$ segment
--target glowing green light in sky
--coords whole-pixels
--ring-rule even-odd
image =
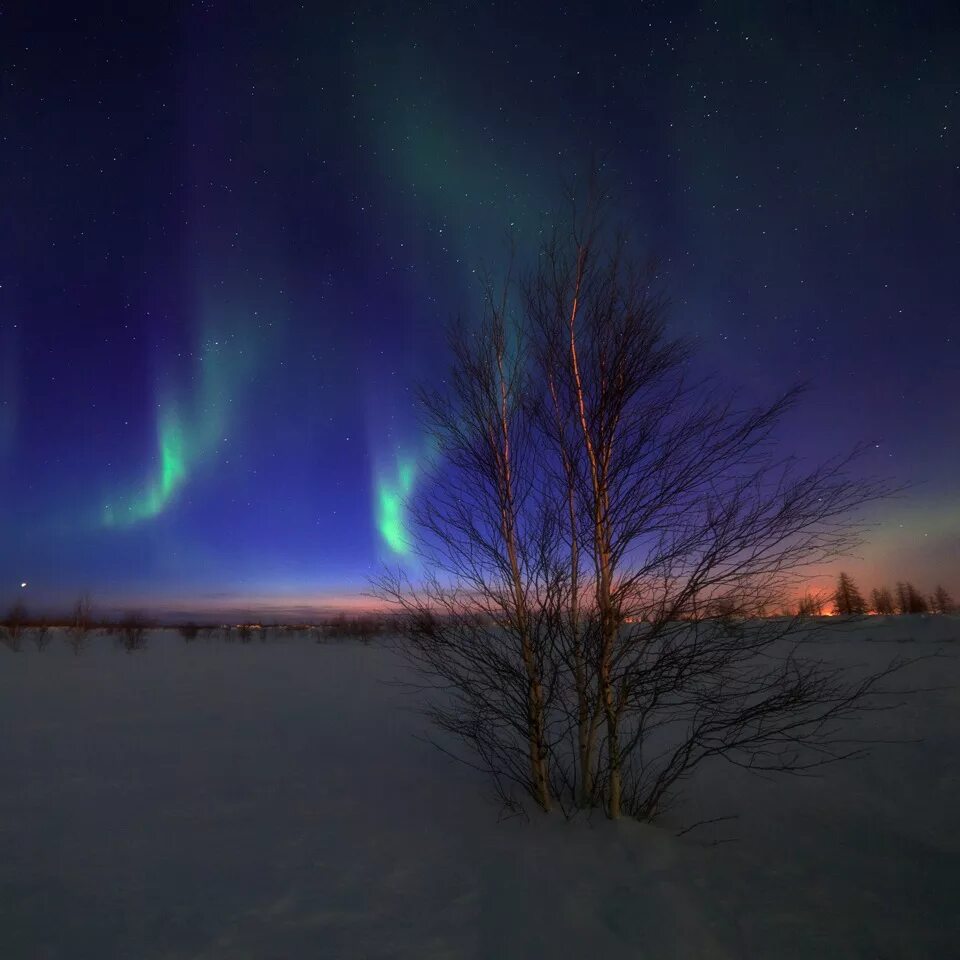
[[[406,523],[407,501],[413,490],[416,473],[416,464],[413,458],[406,457],[398,460],[396,468],[389,477],[379,476],[376,481],[376,520],[377,528],[385,544],[391,552],[398,556],[407,557],[412,552]]]
[[[214,457],[221,443],[225,442],[234,398],[241,390],[244,377],[256,352],[246,348],[246,339],[235,333],[229,336],[218,336],[209,330],[199,346],[197,367],[193,380],[196,385],[192,391],[167,387],[159,391],[157,425],[157,449],[154,471],[139,488],[117,497],[103,508],[101,518],[103,525],[110,527],[128,526],[156,517],[171,505],[194,471],[201,463]]]
[[[108,526],[119,526],[128,525],[158,516],[187,479],[187,465],[184,446],[184,432],[176,409],[172,407],[162,412],[158,425],[158,442],[160,453],[159,473],[150,480],[139,494],[131,498],[122,512],[118,513],[112,505],[107,505],[103,512],[103,523]]]
[[[476,305],[480,313],[483,294],[476,270],[486,262],[501,262],[509,252],[503,230],[521,236],[539,229],[556,185],[542,159],[556,156],[561,144],[528,149],[519,145],[505,155],[488,127],[464,122],[463,117],[471,114],[473,88],[467,81],[459,91],[455,83],[424,87],[418,53],[392,40],[366,36],[363,59],[356,63],[359,96],[364,103],[368,137],[379,145],[384,209],[396,217],[402,231],[445,258],[436,274],[418,270],[427,279],[409,278],[415,296],[435,298],[437,283],[461,303]],[[372,490],[372,514],[384,548],[395,558],[412,559],[407,503],[436,455],[425,437],[416,438],[415,427],[375,421],[371,430],[374,461],[379,465],[391,463],[398,436],[404,438],[404,454],[390,468],[374,470]],[[417,360],[408,365],[407,379],[420,380],[435,374]],[[392,408],[403,400],[379,395],[378,408]],[[493,113],[489,119],[494,129],[501,123]],[[417,291],[419,282],[435,285]],[[417,198],[411,217],[410,197]]]
[[[183,436],[179,421],[173,414],[167,421],[161,425],[160,438],[162,457],[162,464],[159,493],[162,498],[168,499],[186,478],[186,467],[184,457],[184,449]]]

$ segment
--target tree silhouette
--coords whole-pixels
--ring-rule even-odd
[[[955,612],[955,607],[952,598],[942,585],[938,585],[935,590],[931,598],[931,608],[932,612],[942,614],[947,614]]]
[[[22,638],[28,621],[27,611],[22,603],[17,602],[7,614],[5,618],[0,624],[0,642],[2,642],[15,652],[19,652]]]
[[[889,616],[894,615],[895,611],[893,596],[887,587],[872,590],[872,603],[874,612],[878,615],[885,616]]]
[[[898,614],[919,614],[928,612],[928,603],[921,593],[909,582],[898,582],[896,588]]]
[[[824,604],[822,596],[814,594],[805,594],[798,603],[797,608],[797,616],[800,618],[822,617]]]
[[[517,299],[488,285],[480,323],[451,332],[451,370],[423,394],[426,421],[438,458],[410,505],[411,545],[425,572],[415,582],[398,570],[379,579],[376,592],[394,604],[404,652],[419,672],[434,724],[460,741],[440,740],[437,746],[491,775],[503,801],[513,805],[518,787],[543,810],[601,806],[609,817],[655,818],[698,764],[715,756],[753,770],[798,771],[851,754],[838,725],[864,707],[893,667],[858,681],[792,642],[822,624],[757,618],[794,595],[810,567],[835,560],[860,541],[854,511],[889,492],[886,484],[860,480],[844,457],[807,470],[775,452],[773,435],[798,396],[795,390],[758,408],[744,405],[712,384],[691,380],[690,346],[666,335],[663,296],[653,275],[633,261],[627,240],[602,230],[592,210],[546,240]]]
[[[837,615],[845,616],[863,615],[866,611],[866,604],[855,583],[848,574],[840,572],[834,599]]]

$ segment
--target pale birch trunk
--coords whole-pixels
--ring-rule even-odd
[[[585,393],[581,376],[576,340],[576,324],[580,293],[586,263],[587,249],[581,246],[579,250],[573,300],[569,320],[569,347],[571,368],[576,394],[580,425],[591,474],[593,505],[592,512],[597,583],[596,587],[601,626],[601,643],[598,675],[599,693],[605,717],[609,768],[608,781],[608,816],[613,820],[620,816],[622,795],[618,717],[612,672],[614,653],[618,627],[612,602],[613,580],[608,522],[606,459],[599,457],[587,417]]]
[[[543,692],[527,606],[517,544],[516,513],[513,484],[510,435],[508,415],[508,394],[503,364],[505,346],[502,327],[498,327],[496,344],[500,399],[499,422],[502,464],[501,478],[502,484],[501,521],[502,533],[507,551],[521,653],[528,684],[527,710],[528,747],[531,776],[535,798],[544,811],[549,811],[552,805],[547,764],[546,730]]]
[[[575,473],[574,464],[564,438],[566,419],[559,400],[552,369],[547,369],[548,385],[554,408],[555,421],[567,495],[567,508],[570,537],[570,595],[569,610],[570,654],[577,705],[577,756],[579,776],[576,802],[581,809],[592,805],[595,787],[594,772],[594,752],[597,726],[599,718],[599,706],[592,695],[593,684],[580,624],[580,550],[578,530]]]

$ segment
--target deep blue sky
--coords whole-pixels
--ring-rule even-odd
[[[878,531],[851,568],[866,587],[907,577],[929,590],[938,579],[960,593],[960,10],[955,3],[369,4],[346,8],[279,2],[127,5],[6,4],[0,10],[0,189],[0,603],[65,604],[83,589],[106,604],[178,605],[322,602],[357,593],[391,551],[377,529],[377,492],[402,487],[401,468],[425,454],[411,402],[413,384],[440,369],[443,323],[476,303],[475,270],[502,257],[507,230],[525,250],[560,199],[561,183],[600,152],[622,197],[618,213],[668,275],[674,330],[698,340],[701,362],[752,397],[767,397],[797,379],[812,379],[814,390],[783,432],[789,447],[822,458],[866,438],[877,443],[865,468],[918,486],[878,514]]]

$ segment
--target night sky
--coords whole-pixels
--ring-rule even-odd
[[[864,589],[903,578],[960,592],[960,8],[952,3],[360,4],[280,3],[1,4],[0,71],[0,602],[66,606],[84,589],[99,603],[177,608],[340,603],[361,593],[382,562],[402,562],[403,497],[415,489],[430,449],[417,425],[413,386],[442,369],[444,323],[476,313],[478,269],[503,263],[508,234],[528,253],[561,204],[563,185],[600,155],[618,192],[617,213],[643,252],[659,258],[670,293],[672,329],[698,343],[698,362],[751,399],[765,399],[800,379],[812,389],[781,431],[788,449],[818,460],[869,440],[863,471],[915,485],[905,496],[873,512],[878,528],[850,568]]]

